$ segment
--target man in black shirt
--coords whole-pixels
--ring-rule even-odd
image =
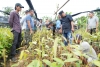
[[[59,14],[61,16],[61,20],[59,21],[61,21],[62,29],[62,33],[65,38],[71,43],[72,33],[70,32],[74,32],[74,30],[73,19],[71,15],[67,15],[62,11],[60,11]],[[64,41],[65,46],[69,45],[68,44],[68,42]]]

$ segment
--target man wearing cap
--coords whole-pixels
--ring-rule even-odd
[[[34,29],[34,19],[33,21],[34,10],[30,9],[29,12],[29,13],[26,17],[26,27],[25,34],[26,44],[29,45],[29,42],[32,42],[32,37]]]
[[[61,17],[61,21],[60,19],[61,23],[62,27],[61,25],[62,31],[63,36],[68,40],[66,41],[69,41],[71,44],[71,40],[72,34],[70,33],[74,31],[73,23],[73,19],[71,15],[67,15],[62,11],[60,11],[59,14]],[[67,44],[69,43],[65,41],[64,42],[65,46],[69,45]]]
[[[97,16],[94,16],[94,14],[91,10],[91,12],[89,12],[89,18],[87,22],[87,30],[92,36],[92,34],[97,32],[98,28],[98,26],[99,20]]]
[[[19,13],[21,10],[21,8],[25,8],[19,3],[16,3],[15,6],[15,11],[14,11],[10,13],[9,22],[10,26],[12,29],[13,36],[14,38],[13,43],[11,49],[11,59],[13,62],[17,62],[16,61],[15,55],[19,52],[15,50],[18,49],[20,47],[21,41],[21,31],[20,18]]]

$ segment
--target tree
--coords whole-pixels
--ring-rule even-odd
[[[4,16],[8,16],[7,15],[6,13],[9,13],[10,15],[10,12],[14,9],[11,7],[3,7],[3,10],[5,13],[3,13]]]
[[[87,17],[83,16],[80,17],[76,19],[76,20],[78,24],[78,27],[81,28],[86,28]]]

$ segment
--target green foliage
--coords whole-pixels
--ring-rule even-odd
[[[100,61],[94,60],[93,62],[96,66],[100,67]]]
[[[87,18],[88,17],[83,16],[76,19],[76,20],[78,24],[79,28],[84,28],[85,29],[86,28]]]
[[[8,15],[6,14],[7,13],[9,13],[10,15],[10,12],[14,9],[11,7],[3,7],[3,11],[5,12],[7,12],[5,13],[2,13],[6,16]]]
[[[38,60],[34,60],[26,67],[40,67],[40,61]]]
[[[9,28],[0,28],[0,57],[3,57],[2,53],[3,49],[6,49],[6,53],[7,55],[10,51],[10,46],[11,48],[13,38],[12,33],[11,33]]]
[[[79,50],[79,45],[70,45],[66,47],[62,45],[63,41],[62,43],[62,37],[60,36],[54,36],[57,38],[53,39],[52,35],[52,31],[49,31],[44,28],[43,31],[38,31],[33,35],[32,42],[28,43],[30,44],[28,48],[26,50],[22,50],[21,54],[20,55],[21,58],[21,55],[25,56],[24,60],[22,57],[21,61],[24,63],[22,63],[21,64],[25,64],[27,63],[28,64],[24,66],[29,67],[41,67],[47,65],[50,67],[65,67],[66,63],[68,64],[69,63],[71,64],[68,66],[71,66],[73,62],[77,67],[80,67],[82,64],[84,67],[87,66],[82,63],[82,59],[78,58],[79,57],[83,57],[88,58],[88,56],[84,54],[82,54]],[[10,33],[10,29],[6,28],[7,29],[3,28],[0,28],[0,52],[2,55],[3,56],[5,52],[3,51],[8,51],[5,53],[7,54],[8,52],[9,54],[8,49],[9,51],[12,43],[13,37],[11,31]],[[84,32],[82,29],[78,31],[79,34],[83,34],[81,35],[85,37],[83,38],[87,38],[91,40],[92,35],[91,37],[91,35],[87,33],[82,33]],[[20,65],[20,61],[19,62],[13,65],[12,66],[12,67]],[[94,61],[94,64],[97,65],[98,65],[98,61]],[[100,36],[98,35],[100,34],[99,32],[94,35],[96,35]],[[94,36],[92,40],[96,41],[95,40],[95,38]],[[8,47],[9,42],[10,44]],[[19,57],[19,61],[21,60],[20,59]],[[73,33],[76,34],[76,33],[77,32]]]

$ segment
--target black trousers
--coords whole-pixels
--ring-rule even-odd
[[[94,33],[96,33],[96,28],[92,28],[94,29],[90,29],[89,31],[91,35]]]
[[[11,54],[10,52],[12,58],[13,57],[14,57],[16,53],[16,48],[17,50],[20,46],[21,42],[21,33],[19,33],[15,31],[13,31],[13,39],[14,37],[13,42],[11,49]]]

